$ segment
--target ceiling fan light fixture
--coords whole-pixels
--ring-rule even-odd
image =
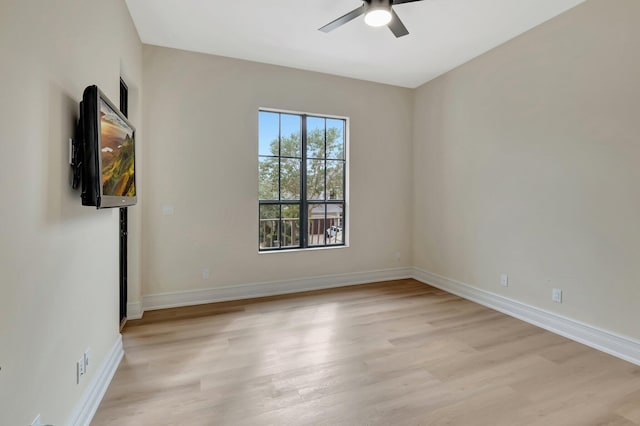
[[[378,27],[386,25],[391,21],[392,17],[390,10],[383,8],[373,8],[367,12],[364,19],[366,24],[373,27]]]
[[[364,16],[365,23],[370,26],[375,27],[387,26],[396,38],[405,37],[409,32],[393,9],[393,6],[400,4],[416,2],[424,0],[363,0],[361,6],[321,27],[319,30],[323,32],[328,33],[357,18]]]

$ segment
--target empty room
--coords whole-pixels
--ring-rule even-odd
[[[0,207],[0,426],[174,425],[640,425],[640,0],[211,0],[0,0],[0,113],[2,200]]]

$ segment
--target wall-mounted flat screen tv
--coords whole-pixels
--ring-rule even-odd
[[[134,205],[137,201],[135,178],[135,129],[127,119],[104,94],[96,85],[85,88],[80,108],[80,130],[83,143],[82,192],[82,204],[99,208],[122,207]]]

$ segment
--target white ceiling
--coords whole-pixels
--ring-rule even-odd
[[[373,28],[367,26],[361,17],[328,34],[317,30],[321,26],[361,5],[361,0],[125,0],[143,43],[206,53],[321,72],[406,87],[414,88],[456,67],[579,4],[585,0],[427,0],[393,6],[410,32],[408,36],[396,39],[387,27]]]

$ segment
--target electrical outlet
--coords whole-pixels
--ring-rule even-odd
[[[402,252],[398,251],[395,253],[395,257],[397,261],[400,261],[401,259],[401,253]]]
[[[202,279],[205,280],[209,280],[210,276],[210,272],[208,268],[206,268],[202,270]]]
[[[87,349],[84,354],[84,367],[85,375],[88,371],[88,370],[90,363],[91,352],[90,349]]]
[[[500,282],[503,287],[508,287],[508,275],[506,274],[502,274],[501,277]]]
[[[40,414],[38,414],[35,419],[31,422],[30,426],[42,426],[41,420],[40,418]]]
[[[82,377],[85,373],[85,367],[84,356],[79,360],[77,362],[77,384],[79,384]]]
[[[554,288],[552,291],[552,301],[556,303],[562,303],[562,290],[560,289]]]

